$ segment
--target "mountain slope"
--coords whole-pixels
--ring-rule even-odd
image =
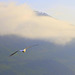
[[[49,74],[54,75],[75,75],[75,73],[70,69],[74,67],[70,66],[68,65],[71,65],[72,62],[70,62],[74,60],[69,58],[71,57],[69,56],[70,54],[72,58],[71,52],[73,54],[72,52],[73,52],[72,50],[70,51],[71,47],[70,49],[71,46],[69,45],[63,46],[65,47],[61,46],[52,44],[52,43],[39,40],[34,40],[26,39],[16,36],[10,35],[12,36],[0,36],[0,59],[1,57],[0,63],[1,61],[0,66],[1,66],[0,69],[0,74],[3,75],[7,74],[10,75],[10,74],[13,75],[36,75],[34,74],[39,75],[48,75],[46,74],[51,75]],[[37,42],[39,45],[39,46],[31,48],[32,49],[27,50],[27,52],[26,53],[22,53],[20,52],[11,57],[8,56],[13,52],[17,50],[22,49],[30,45],[36,44]],[[73,48],[74,48],[73,44],[72,47]],[[66,52],[69,50],[70,52]],[[66,59],[66,63],[65,61]],[[74,65],[73,63],[72,65]]]

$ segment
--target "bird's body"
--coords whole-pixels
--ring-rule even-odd
[[[22,49],[24,50],[18,50],[24,53],[26,52],[26,49]]]
[[[18,50],[11,54],[10,56],[12,56],[18,52],[20,51],[21,52],[25,53],[27,49],[33,47],[33,46],[37,46],[38,45],[34,45],[32,46],[26,47],[26,48],[22,50]]]

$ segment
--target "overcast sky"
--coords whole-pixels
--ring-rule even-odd
[[[34,10],[42,12],[45,12],[54,17],[60,20],[62,20],[70,23],[71,24],[75,25],[75,0],[0,0],[0,2],[9,2],[14,1],[18,3],[16,4],[21,4],[26,3],[28,5]]]

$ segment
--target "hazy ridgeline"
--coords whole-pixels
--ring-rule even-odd
[[[75,66],[74,68],[75,62],[74,64],[75,60],[74,59],[75,55],[74,52],[75,54],[74,48],[75,50],[74,44],[73,42],[69,44],[64,46],[60,45],[56,45],[52,43],[40,40],[36,39],[38,40],[25,39],[18,36],[11,35],[9,36],[0,36],[0,75],[6,75],[4,74],[11,75],[9,74],[14,75],[75,75],[74,70],[75,72]],[[28,46],[32,45],[34,44],[40,44],[37,46],[29,49],[29,51],[28,49],[26,53],[22,53],[20,52],[11,57],[8,56],[13,52],[17,50],[22,49]]]

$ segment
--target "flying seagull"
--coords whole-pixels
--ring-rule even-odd
[[[11,54],[10,56],[12,56],[18,52],[20,51],[21,52],[25,53],[27,49],[35,46],[39,46],[37,44],[32,46],[26,47],[26,48],[22,50],[18,50]]]

